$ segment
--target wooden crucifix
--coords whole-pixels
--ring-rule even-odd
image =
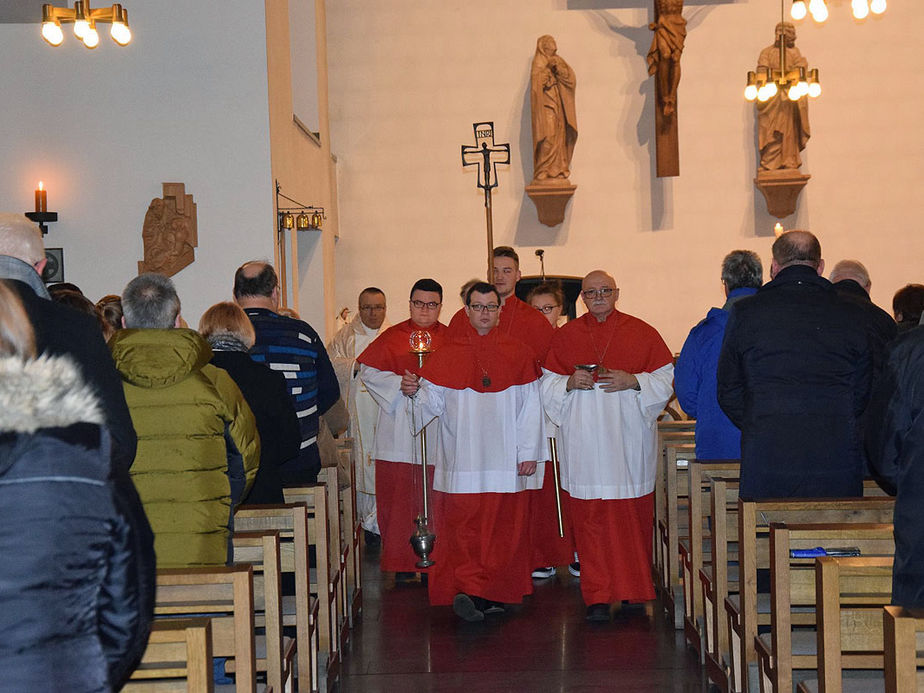
[[[654,21],[648,27],[655,33],[647,58],[649,75],[655,75],[656,108],[655,113],[656,139],[656,159],[657,177],[679,176],[679,145],[677,115],[677,89],[681,74],[680,60],[686,34],[686,20],[682,17],[683,0],[654,0]]]
[[[487,283],[493,283],[493,236],[492,189],[497,187],[497,181],[496,164],[510,164],[510,143],[494,144],[493,122],[473,123],[475,138],[475,145],[462,145],[461,152],[463,166],[478,165],[478,178],[477,187],[484,190],[484,201],[486,213],[487,243]]]

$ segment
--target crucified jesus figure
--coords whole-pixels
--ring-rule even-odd
[[[649,75],[656,75],[658,105],[661,109],[663,116],[667,117],[675,114],[677,90],[681,74],[680,60],[686,34],[686,20],[682,17],[683,0],[655,0],[655,21],[648,26],[655,33],[647,57]]]

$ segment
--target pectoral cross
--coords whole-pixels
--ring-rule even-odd
[[[461,152],[463,166],[478,165],[478,178],[477,187],[483,189],[485,202],[487,235],[487,282],[491,283],[493,279],[493,232],[492,189],[498,186],[496,164],[510,164],[510,143],[495,144],[493,122],[473,123],[475,139],[475,145],[462,145]]]

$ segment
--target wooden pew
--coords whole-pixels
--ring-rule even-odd
[[[254,644],[253,580],[251,566],[216,567],[157,570],[155,616],[168,617],[208,616],[211,620],[213,654],[217,657],[233,658],[235,662],[235,692],[240,693],[253,693],[257,692]]]
[[[332,588],[336,596],[335,604],[336,608],[332,610],[333,636],[337,652],[348,638],[349,622],[346,613],[349,608],[348,588],[344,577],[345,568],[350,557],[350,543],[342,531],[340,493],[338,487],[338,473],[336,468],[330,467],[322,470],[318,483],[324,490],[324,501],[329,534],[328,549],[328,565],[331,572]],[[287,488],[283,490],[286,503],[304,503],[311,513],[313,508],[317,514],[320,510],[316,504],[319,494],[315,486]]]
[[[262,635],[257,634],[255,643],[257,672],[266,672],[267,682],[277,691],[291,691],[294,675],[293,662],[296,650],[296,640],[283,635],[280,547],[279,531],[237,532],[232,536],[234,564],[248,564],[253,568],[255,622],[255,628],[265,630]]]
[[[874,523],[887,524],[891,521],[894,510],[894,498],[883,496],[874,497],[805,499],[772,499],[757,501],[749,501],[739,498],[738,507],[739,592],[725,599],[725,617],[732,657],[729,661],[731,690],[747,692],[749,683],[749,666],[756,665],[755,639],[759,625],[769,625],[769,596],[759,597],[757,587],[758,569],[769,569],[769,526],[773,521],[790,524],[811,523]],[[758,599],[765,601],[763,608],[758,607]]]
[[[705,566],[711,567],[712,526],[710,521],[712,485],[706,475],[737,479],[740,468],[740,460],[690,460],[687,473],[688,483],[687,524],[689,528],[689,536],[687,540],[680,539],[679,546],[684,617],[684,632],[686,641],[699,655],[702,664],[705,657],[704,606],[699,583],[699,573]]]
[[[210,618],[191,618],[158,620],[153,623],[145,652],[139,665],[132,674],[130,679],[121,690],[127,693],[151,693],[172,692],[209,693],[213,690],[212,643]]]
[[[653,562],[654,582],[657,592],[661,594],[664,581],[663,575],[667,568],[662,564],[664,556],[658,547],[659,540],[658,528],[667,518],[666,486],[667,482],[667,471],[665,445],[668,441],[677,442],[688,444],[693,442],[695,421],[658,421],[657,426],[657,452],[655,486],[654,492],[655,496],[653,526]]]
[[[898,606],[886,606],[883,613],[884,643],[884,673],[886,693],[913,693],[924,689],[924,671],[918,671],[919,660],[916,654],[924,649],[924,609],[908,609]]]
[[[678,548],[680,541],[688,539],[688,485],[687,478],[689,461],[695,458],[695,445],[676,441],[666,441],[664,449],[665,459],[665,516],[656,527],[657,549],[663,554],[660,562],[663,567],[660,590],[666,613],[673,621],[675,628],[680,629],[683,625],[683,610],[679,555]]]
[[[351,437],[337,440],[337,452],[341,461],[340,468],[349,470],[348,478],[340,482],[341,523],[345,541],[349,542],[349,560],[347,560],[343,580],[345,584],[349,607],[346,612],[350,628],[353,628],[362,611],[362,563],[363,529],[357,505],[356,492],[356,473],[353,453],[354,441]]]
[[[277,530],[280,535],[280,566],[282,572],[294,574],[295,596],[283,596],[283,625],[289,627],[295,627],[297,644],[296,657],[298,672],[298,689],[300,693],[319,690],[322,672],[329,689],[339,676],[339,649],[333,645],[336,641],[333,620],[336,614],[337,595],[330,578],[326,504],[326,489],[321,485],[317,485],[315,503],[320,503],[320,511],[309,510],[304,503],[242,506],[235,512],[235,528],[239,531],[256,531]],[[316,568],[312,571],[309,564],[309,546],[316,546]]]
[[[827,556],[816,559],[816,589],[818,668],[818,679],[802,681],[797,690],[806,693],[840,693],[844,688],[866,692],[876,690],[878,681],[868,678],[850,683],[844,676],[844,669],[884,669],[883,607],[891,601],[892,557],[880,557],[835,558]],[[877,686],[883,686],[881,677]]]
[[[728,691],[728,662],[731,657],[727,629],[723,627],[723,605],[728,595],[738,592],[738,498],[739,478],[730,476],[713,476],[707,472],[705,478],[710,487],[710,524],[712,529],[709,564],[700,569],[698,587],[704,615],[704,632],[703,645],[706,672],[709,679],[723,691]]]
[[[815,621],[815,573],[814,558],[791,558],[791,550],[850,546],[857,548],[864,557],[889,557],[895,553],[892,524],[799,524],[771,523],[769,537],[771,590],[770,597],[770,632],[758,635],[755,644],[758,661],[761,693],[791,691],[793,686],[793,669],[817,669],[817,657]]]

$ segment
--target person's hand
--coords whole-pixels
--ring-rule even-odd
[[[536,473],[537,467],[537,461],[534,460],[530,461],[525,461],[518,463],[517,467],[518,475],[521,476],[530,476]]]
[[[577,369],[569,378],[567,382],[566,390],[569,391],[576,389],[581,390],[593,390],[595,382],[593,373],[587,371],[582,369]]]
[[[635,375],[616,369],[610,370],[601,367],[598,371],[597,382],[603,391],[609,393],[632,389],[639,389],[639,384]]]
[[[402,377],[400,387],[402,394],[408,397],[413,397],[418,391],[420,386],[419,383],[420,377],[407,370],[406,369]]]

